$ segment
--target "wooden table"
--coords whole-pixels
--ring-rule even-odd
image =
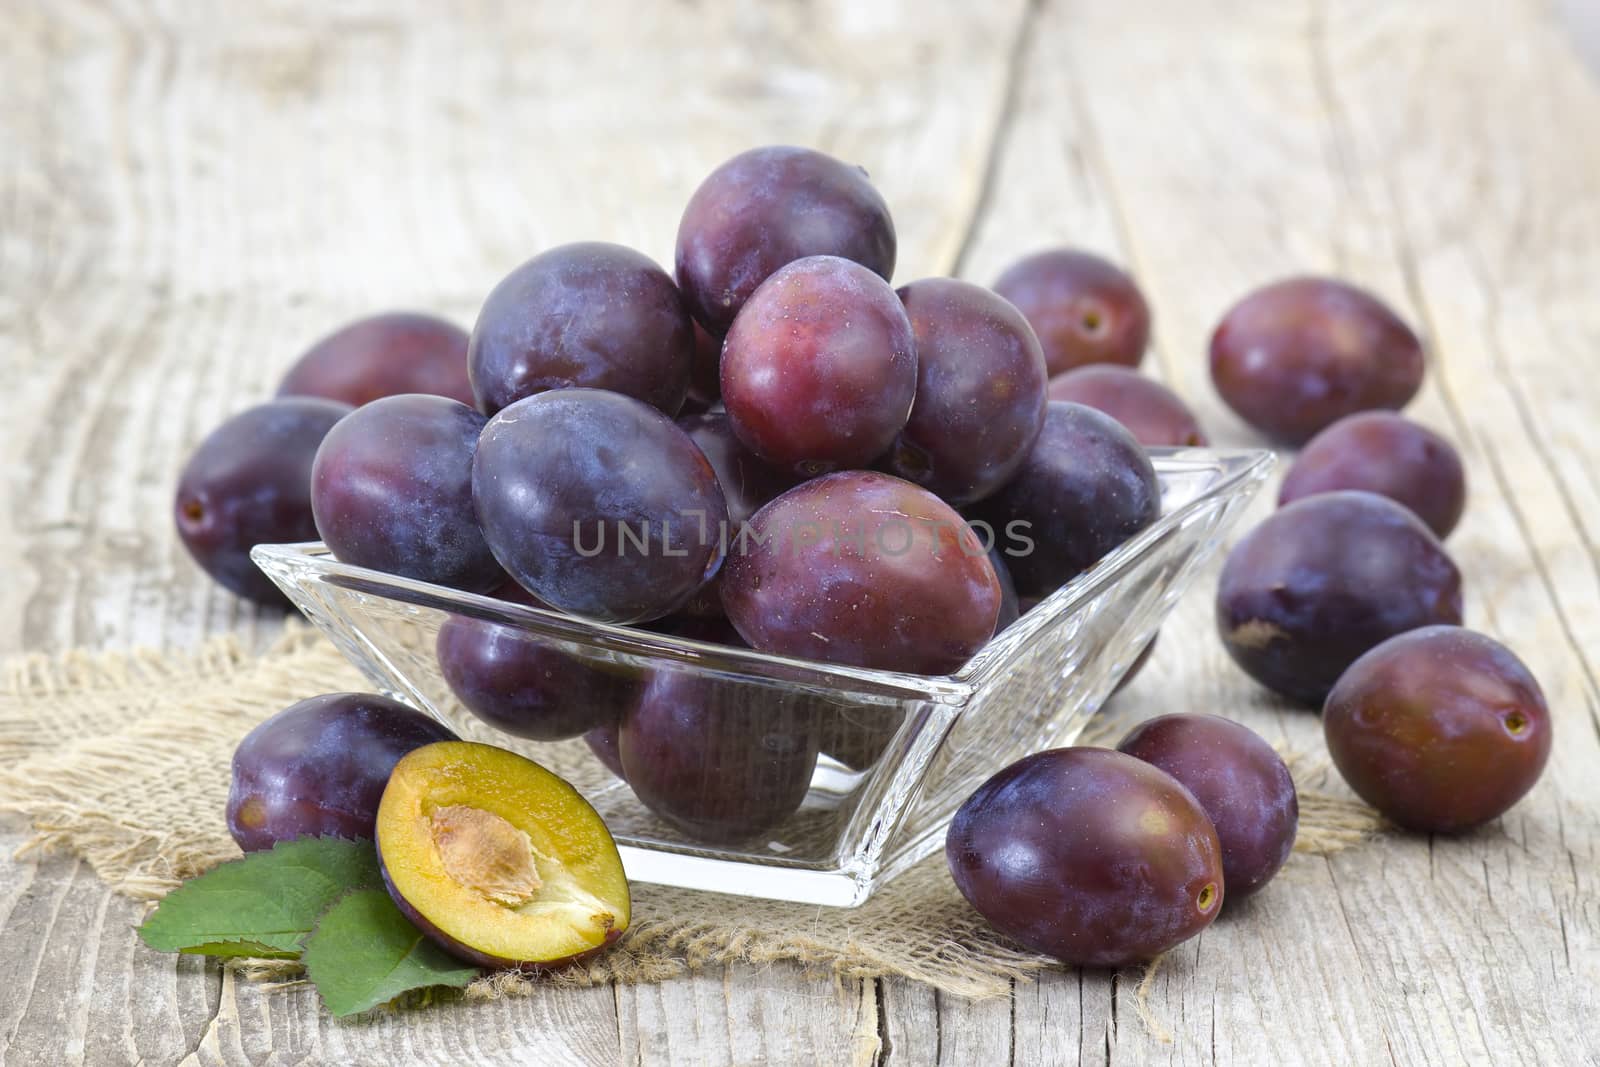
[[[221,417],[265,395],[298,349],[343,318],[390,305],[428,307],[470,323],[483,293],[533,251],[579,237],[623,241],[669,262],[680,205],[708,168],[747,145],[808,143],[868,166],[893,207],[901,237],[899,278],[951,272],[989,281],[1010,258],[1048,242],[1083,244],[1130,264],[1158,309],[1150,370],[1182,390],[1223,445],[1258,440],[1215,399],[1202,358],[1209,326],[1248,287],[1291,271],[1336,271],[1376,288],[1427,333],[1431,375],[1413,413],[1457,440],[1471,465],[1471,513],[1449,544],[1468,577],[1470,622],[1514,644],[1544,681],[1557,715],[1557,753],[1538,791],[1500,823],[1462,839],[1396,836],[1331,858],[1298,858],[1273,889],[1177,952],[1152,985],[1149,1012],[1175,1034],[1168,1044],[1137,1018],[1132,973],[1053,973],[1006,999],[968,1003],[894,980],[833,985],[788,967],[726,967],[654,986],[597,988],[336,1024],[307,991],[277,992],[139,948],[130,930],[141,914],[68,857],[0,865],[0,1047],[12,1062],[658,1063],[1595,1062],[1600,979],[1600,685],[1600,88],[1579,57],[1600,54],[1590,0],[1115,0],[750,3],[340,4],[10,0],[0,35],[0,365],[8,502],[1,525],[0,651],[192,643],[224,629],[264,638],[279,624],[212,587],[186,559],[167,518],[174,474],[192,444]],[[1228,665],[1209,626],[1206,578],[1168,628],[1155,663],[1124,698],[1142,711],[1219,710],[1301,749],[1319,744],[1314,717],[1281,709]]]

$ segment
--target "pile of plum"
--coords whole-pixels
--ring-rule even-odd
[[[838,664],[933,675],[952,673],[1023,611],[1159,518],[1160,492],[1147,447],[1206,445],[1196,417],[1174,393],[1136,372],[1151,334],[1150,307],[1129,275],[1092,254],[1058,249],[1019,260],[989,288],[941,277],[890,288],[897,246],[888,207],[862,171],[807,148],[764,147],[715,169],[689,200],[678,234],[674,277],[636,251],[602,242],[557,246],[520,265],[488,294],[471,334],[431,316],[388,313],[350,324],[304,353],[271,401],[228,420],[202,443],[181,476],[174,508],[179,534],[197,561],[231,591],[267,603],[283,598],[247,557],[254,544],[319,539],[343,562],[593,619]],[[1334,279],[1294,278],[1256,290],[1227,312],[1211,339],[1211,375],[1224,401],[1263,433],[1303,449],[1282,487],[1281,509],[1234,548],[1218,586],[1217,623],[1229,654],[1255,679],[1294,700],[1321,705],[1332,758],[1355,790],[1401,826],[1461,830],[1498,816],[1534,784],[1550,751],[1550,718],[1536,683],[1509,650],[1461,627],[1460,575],[1440,543],[1465,508],[1463,465],[1447,440],[1396,413],[1420,389],[1425,363],[1419,338],[1373,295]],[[1169,949],[1272,878],[1293,845],[1298,806],[1288,769],[1261,737],[1219,716],[1174,714],[1143,724],[1119,748],[1042,751],[998,772],[960,808],[946,850],[959,889],[1002,932],[1068,962],[1116,966]],[[590,808],[552,854],[533,847],[511,800],[538,805],[549,783],[504,786],[478,810],[464,800],[428,801],[429,782],[522,774],[483,745],[450,749],[405,782],[407,820],[379,817],[397,761],[417,747],[454,743],[443,728],[381,698],[339,693],[299,704],[257,728],[236,754],[229,824],[245,849],[304,834],[376,835],[381,853],[410,856],[400,906],[435,934],[450,908],[479,916],[473,938],[437,936],[478,962],[549,964],[534,938],[524,954],[492,929],[495,912],[573,922],[570,902],[612,897],[577,874],[613,845]],[[593,667],[499,625],[453,616],[438,633],[440,670],[465,707],[509,733],[544,741],[581,736],[657,815],[702,841],[735,842],[772,827],[800,806],[821,750],[861,767],[802,698],[752,711],[700,676],[663,670],[640,680]],[[521,872],[510,896],[488,884],[511,864]]]

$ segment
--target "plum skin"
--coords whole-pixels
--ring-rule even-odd
[[[468,351],[468,368],[477,406],[488,416],[523,398],[551,389],[578,387],[605,389],[634,397],[672,416],[678,412],[688,390],[696,343],[690,315],[672,278],[645,255],[622,246],[600,242],[581,242],[552,248],[523,264],[501,281],[486,299],[472,333]]]
[[[1205,447],[1208,441],[1195,416],[1182,399],[1165,386],[1129,368],[1110,364],[1097,364],[1078,368],[1050,379],[1048,390],[1049,400],[1082,404],[1110,415],[1127,428],[1141,444],[1147,447]]]
[[[573,388],[535,394],[500,411],[485,427],[473,462],[472,494],[485,537],[502,566],[524,588],[544,602],[572,614],[623,624],[657,620],[677,610],[720,570],[726,549],[727,506],[714,469],[696,443],[668,417],[636,399],[601,390]],[[622,526],[645,539],[645,547],[622,539]]]
[[[1195,798],[1171,776],[1133,757],[1107,749],[1081,747],[1049,750],[1025,757],[989,778],[958,810],[947,833],[945,858],[961,894],[998,930],[1029,948],[1077,966],[1118,967],[1147,960],[1198,933],[1219,914],[1225,891],[1220,844],[1215,829]]]
[[[918,380],[910,416],[888,455],[890,471],[923,486],[955,506],[965,506],[997,490],[1010,479],[1026,458],[1044,422],[1046,374],[1043,353],[1028,321],[1011,304],[982,287],[950,278],[927,278],[898,290],[914,332]]]
[[[735,433],[728,415],[724,412],[707,412],[677,419],[677,423],[707,458],[715,472],[727,506],[730,537],[763,506],[797,484],[799,479],[791,473],[772,466],[746,448]]]
[[[1106,363],[1135,367],[1142,361],[1151,331],[1151,309],[1131,276],[1103,258],[1074,249],[1056,249],[1028,255],[1008,268],[995,282],[994,291],[1021,310],[1040,341],[1050,375],[1058,375],[1084,365]]]
[[[1430,626],[1392,637],[1354,662],[1330,692],[1323,711],[1324,732],[1333,762],[1352,789],[1397,825],[1417,831],[1451,833],[1470,829],[1503,815],[1534,786],[1547,763],[1552,745],[1552,721],[1542,690],[1528,669],[1509,649],[1488,637],[1457,626]]]
[[[809,788],[819,752],[817,718],[808,695],[767,690],[768,696],[753,707],[749,688],[685,670],[659,670],[646,683],[635,707],[623,717],[617,733],[617,751],[623,779],[647,808],[697,842],[737,843],[777,826],[799,808]]]
[[[908,421],[917,387],[918,367],[912,325],[899,298],[886,282],[862,265],[834,256],[811,256],[779,268],[751,295],[725,337],[720,366],[721,395],[736,434],[752,451],[770,463],[808,477],[832,470],[865,467],[887,450]]]
[[[1317,493],[1346,489],[1370,491],[1394,500],[1415,512],[1442,541],[1452,532],[1463,514],[1466,501],[1465,471],[1458,453],[1447,440],[1423,426],[1391,412],[1365,412],[1345,417],[1329,426],[1307,443],[1284,479],[1279,496],[1280,506]]]
[[[1458,624],[1462,617],[1461,575],[1435,536],[1412,512],[1384,497],[1357,491],[1340,491],[1308,497],[1280,509],[1245,536],[1228,555],[1218,583],[1216,621],[1229,656],[1257,681],[1290,699],[1318,706],[1344,670],[1362,654],[1393,635],[1435,623]]]
[[[467,373],[468,333],[452,322],[427,314],[395,311],[368,316],[346,324],[313,344],[286,373],[276,392],[278,396],[319,396],[358,406],[385,396],[413,393],[442,395],[468,405],[475,403]]]
[[[297,702],[256,726],[241,742],[232,758],[232,777],[226,813],[230,834],[244,851],[257,851],[304,835],[372,839],[380,799],[393,767],[405,754],[425,744],[456,738],[453,732],[432,717],[375,693],[332,693]]]
[[[318,446],[337,422],[353,410],[349,405],[320,398],[292,396],[253,407],[225,421],[201,442],[180,474],[174,500],[174,518],[179,536],[191,556],[214,580],[239,596],[267,605],[288,607],[288,598],[248,557],[255,544],[304,542],[317,539],[311,496],[311,470]]]
[[[607,670],[545,639],[502,624],[453,614],[442,623],[434,645],[440,671],[456,698],[479,719],[506,733],[537,741],[557,741],[579,736],[613,722],[626,706],[633,687],[630,678]],[[496,595],[515,602],[534,603],[533,599],[518,587]]]
[[[848,665],[925,674],[944,674],[956,670],[993,636],[1003,595],[997,576],[976,536],[953,509],[922,488],[878,472],[849,470],[804,482],[762,508],[747,524],[748,537],[731,546],[720,587],[727,617],[750,646],[762,651]]]
[[[886,204],[863,170],[808,148],[769,146],[748,150],[724,162],[701,183],[688,202],[678,230],[675,257],[676,277],[696,320],[714,336],[723,336],[753,292],[773,273],[792,261],[816,255],[832,255],[855,261],[887,281],[892,277],[896,254],[895,230]]]
[[[1225,402],[1245,421],[1272,438],[1299,445],[1340,418],[1366,409],[1402,409],[1420,389],[1426,367],[1421,340],[1387,305],[1367,291],[1338,280],[1315,277],[1293,277],[1256,289],[1231,307],[1214,330],[1210,344],[1210,368],[1214,384]]]
[[[1151,764],[1168,773],[1193,794],[1213,824],[1221,846],[1224,881],[1230,906],[1260,890],[1274,877],[1292,851],[1298,820],[1298,796],[1291,774],[1281,757],[1268,743],[1248,728],[1220,716],[1200,714],[1170,714],[1148,720],[1133,729],[1117,746],[1119,750]]]
[[[312,506],[320,535],[339,561],[474,592],[490,592],[506,579],[478,526],[471,493],[472,459],[485,418],[475,410],[452,399],[416,393],[378,399],[360,408],[330,431],[318,450],[311,477]]]
[[[1025,598],[1046,596],[1154,522],[1160,515],[1160,485],[1148,454],[1127,429],[1106,414],[1082,405],[1053,401],[1047,405],[1044,428],[1013,481],[975,506],[971,514],[989,524],[999,537],[1007,538],[1017,522],[1031,545],[1001,541],[1019,595]]]

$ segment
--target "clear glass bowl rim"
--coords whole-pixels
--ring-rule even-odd
[[[1243,482],[1263,479],[1275,460],[1272,451],[1262,449],[1151,448],[1150,453],[1158,474],[1221,467],[1220,475],[1196,497],[1168,513],[1048,597],[985,646],[951,675],[927,675],[824,663],[658,633],[634,626],[613,624],[498,599],[340,562],[318,541],[254,546],[251,558],[270,571],[282,566],[310,567],[335,584],[438,610],[505,624],[551,639],[599,647],[628,655],[670,659],[708,669],[839,692],[963,705],[1020,654],[1038,633],[1073,612],[1143,559],[1173,529]]]

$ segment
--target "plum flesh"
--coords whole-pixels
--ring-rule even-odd
[[[1486,636],[1456,626],[1434,626],[1406,632],[1378,645],[1351,665],[1331,691],[1323,710],[1324,730],[1332,761],[1352,788],[1393,822],[1418,831],[1457,832],[1483,824],[1503,814],[1534,786],[1549,759],[1553,726],[1544,695],[1528,668],[1506,647]]]
[[[394,766],[404,754],[423,745],[456,737],[436,719],[377,694],[337,693],[313,697],[288,707],[255,727],[238,746],[232,760],[232,779],[226,814],[230,833],[243,850],[254,851],[302,836],[372,837],[380,798]]]
[[[600,815],[568,783],[527,758],[492,746],[452,740],[419,748],[397,763],[378,809],[376,843],[385,883],[397,906],[421,931],[455,956],[483,967],[538,969],[557,967],[600,951],[620,937],[630,923],[630,893],[616,846]]]

